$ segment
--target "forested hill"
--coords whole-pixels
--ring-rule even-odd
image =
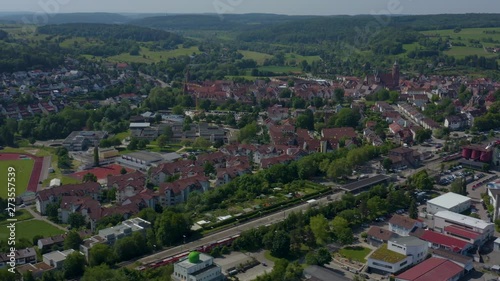
[[[131,21],[130,24],[160,29],[181,31],[192,30],[241,30],[256,29],[265,26],[282,23],[291,22],[303,19],[317,18],[314,16],[293,16],[270,14],[225,14],[221,15],[213,14],[194,15],[170,15],[144,18],[137,20]]]
[[[76,23],[94,23],[117,24],[122,24],[131,21],[131,18],[123,15],[112,13],[59,13],[57,14],[50,14],[47,18],[47,22],[43,22],[43,24],[53,24]],[[29,22],[34,20],[34,14],[16,14],[12,15],[8,15],[0,16],[0,20],[6,20],[4,21],[23,23]],[[37,22],[41,20],[38,18]]]
[[[297,20],[285,23],[272,25],[258,30],[242,32],[237,39],[250,42],[255,41],[289,43],[312,43],[320,41],[338,41],[343,40],[352,41],[356,40],[360,41],[373,36],[382,37],[389,30],[412,31],[477,27],[500,27],[500,14],[448,14],[446,15],[399,16],[381,16],[377,17],[369,15],[317,17],[311,19]],[[382,30],[383,34],[378,33]]]
[[[92,38],[98,38],[102,40],[108,40],[112,39],[119,40],[132,40],[140,42],[153,41],[167,41],[172,44],[180,44],[184,41],[182,37],[174,33],[142,27],[129,25],[115,25],[101,24],[79,23],[74,23],[70,24],[52,25],[40,26],[37,31],[42,34],[79,37]]]

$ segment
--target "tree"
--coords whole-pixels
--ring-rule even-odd
[[[83,275],[85,267],[85,256],[78,252],[73,252],[66,257],[66,259],[63,264],[64,277],[67,279],[72,279],[80,276]]]
[[[97,178],[96,175],[95,175],[91,173],[88,173],[83,176],[82,180],[84,183],[87,182],[97,182]]]
[[[132,138],[127,146],[127,150],[136,150],[138,149],[138,145],[139,141],[137,138]]]
[[[207,149],[208,148],[211,146],[211,143],[206,139],[202,137],[197,137],[199,138],[196,138],[192,145],[195,148]]]
[[[178,242],[182,241],[183,235],[190,233],[191,224],[190,220],[183,215],[169,210],[166,210],[158,217],[156,223],[155,222],[157,240],[161,245],[168,246],[172,245]]]
[[[83,241],[79,234],[75,231],[70,231],[67,235],[64,241],[64,248],[65,250],[70,249],[79,250],[80,245]]]
[[[99,150],[97,145],[95,146],[94,147],[94,153],[93,151],[94,157],[94,165],[95,167],[99,167],[100,166],[99,159]]]
[[[157,139],[157,143],[158,147],[163,148],[167,145],[168,139],[165,135],[161,134],[163,135],[160,135]]]
[[[184,108],[182,106],[178,105],[174,106],[172,109],[172,113],[176,115],[184,115]]]
[[[90,249],[89,258],[89,265],[93,267],[98,266],[102,264],[113,265],[114,263],[114,255],[110,247],[106,244],[97,244]]]
[[[38,242],[39,239],[43,239],[44,238],[43,235],[38,234],[34,236],[33,236],[32,240],[33,246],[36,246]]]
[[[453,181],[451,185],[450,190],[452,192],[466,196],[467,196],[466,181],[466,179],[464,178],[457,178],[457,179]]]
[[[276,257],[282,258],[288,256],[290,249],[290,238],[286,232],[282,231],[277,231],[274,236],[274,237],[271,249],[271,254]]]
[[[310,227],[314,235],[317,244],[322,245],[328,242],[329,240],[329,227],[327,219],[322,215],[320,214],[315,216],[310,219]]]
[[[215,173],[216,171],[215,167],[214,166],[211,162],[206,162],[206,164],[205,162],[203,166],[204,168],[204,172],[206,176],[208,176]]]
[[[122,168],[120,171],[121,176],[122,175],[127,174],[127,170],[123,167]]]
[[[337,216],[332,220],[331,225],[332,230],[338,242],[344,245],[351,244],[354,240],[352,231],[350,227],[348,221],[341,217]]]
[[[73,212],[75,213],[71,213],[68,218],[68,223],[72,229],[78,229],[81,227],[86,225],[85,217],[81,214],[77,212]]]
[[[344,100],[344,95],[345,93],[343,88],[336,88],[334,91],[334,93],[335,99],[338,104],[343,104]]]
[[[310,130],[314,130],[314,116],[311,110],[307,109],[306,109],[304,113],[299,115],[297,118],[296,125],[299,128]]]
[[[418,143],[422,143],[427,140],[431,138],[432,136],[432,130],[428,129],[421,129],[416,132],[415,139]]]
[[[391,169],[393,163],[391,159],[387,157],[387,158],[384,159],[382,163],[383,168],[387,171],[390,169]]]
[[[328,249],[324,247],[320,247],[322,248],[318,249],[317,254],[318,265],[322,265],[330,263],[332,261],[332,257]]]
[[[49,203],[46,208],[46,214],[49,218],[50,220],[58,222],[58,211],[60,206],[60,202],[55,202],[57,203]]]
[[[415,199],[412,199],[410,203],[409,210],[408,209],[409,214],[409,217],[413,219],[417,219],[418,217],[418,211],[416,201]]]

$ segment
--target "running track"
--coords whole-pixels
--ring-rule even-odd
[[[43,163],[43,157],[38,157],[30,154],[8,153],[0,153],[0,161],[5,160],[19,160],[21,155],[24,155],[34,160],[34,164],[33,168],[27,188],[27,191],[33,192],[37,192],[38,185],[42,169]]]

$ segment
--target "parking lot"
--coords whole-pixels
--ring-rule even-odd
[[[235,275],[240,281],[247,281],[254,280],[258,276],[271,272],[274,266],[274,262],[266,259],[264,255],[264,251],[260,251],[255,253],[245,253],[233,251],[231,254],[226,255],[221,258],[217,258],[213,261],[222,267],[222,272],[226,275],[228,275],[228,271],[230,271],[230,269],[237,268],[240,264],[244,264],[255,259],[260,263],[256,266],[239,273]]]

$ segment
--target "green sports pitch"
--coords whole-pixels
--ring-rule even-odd
[[[21,195],[26,191],[31,175],[34,165],[34,160],[27,158],[26,159],[12,160],[0,160],[0,198],[7,198],[8,194],[7,190],[8,186],[8,178],[13,175],[8,175],[9,171],[8,172],[9,167],[14,167],[15,171],[14,176],[15,180],[10,183],[15,183],[16,191],[16,195]]]

